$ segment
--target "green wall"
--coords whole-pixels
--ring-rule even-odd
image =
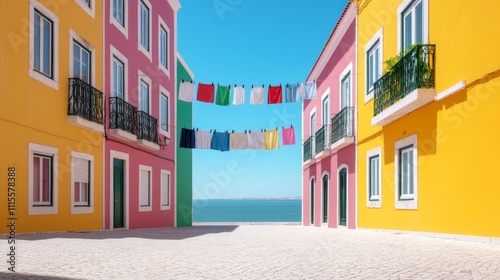
[[[176,158],[177,169],[176,175],[177,181],[177,226],[179,227],[192,226],[192,149],[187,149],[179,148],[181,129],[182,127],[191,128],[192,126],[192,103],[180,101],[176,97],[177,107],[177,122],[176,126],[177,132],[177,160]],[[177,58],[177,91],[182,80],[191,82],[194,77],[190,76],[189,72],[183,64]]]

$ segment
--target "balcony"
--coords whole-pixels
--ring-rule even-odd
[[[328,133],[328,125],[324,125],[316,132],[315,137],[315,160],[319,160],[329,155],[328,145],[329,143],[327,135]]]
[[[391,70],[374,83],[374,116],[371,121],[372,125],[384,126],[419,108],[432,101],[436,94],[434,86],[435,68],[435,45],[418,45],[399,60]]]
[[[137,111],[137,134],[138,144],[147,148],[154,150],[159,150],[158,139],[158,120],[147,113],[142,111]]]
[[[353,143],[354,143],[354,108],[352,107],[345,107],[337,114],[332,118],[332,132],[331,143],[330,149],[334,151],[339,150]]]
[[[315,137],[311,136],[304,142],[303,151],[303,157],[304,165],[307,165],[313,162],[314,162],[313,151],[313,146],[314,138]]]
[[[138,120],[137,115],[137,108],[124,100],[118,97],[111,97],[109,100],[110,113],[109,134],[119,138],[126,141],[137,141],[137,124]]]
[[[69,78],[68,122],[82,127],[99,132],[104,132],[103,119],[103,93],[82,80],[78,78]]]

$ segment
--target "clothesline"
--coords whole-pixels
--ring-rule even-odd
[[[179,147],[181,148],[196,149],[208,149],[222,151],[254,149],[259,149],[272,150],[280,148],[280,136],[278,128],[274,130],[261,129],[261,131],[253,131],[236,132],[233,130],[230,134],[228,130],[224,132],[218,132],[215,130],[203,130],[182,128],[181,133]],[[281,145],[293,145],[296,143],[294,126],[282,127],[281,134]]]
[[[236,105],[242,105],[245,101],[245,89],[244,85],[240,86],[235,85],[233,88],[229,85],[223,85],[217,84],[217,89],[216,91],[214,83],[209,84],[203,83],[197,83],[196,100],[200,102],[210,103],[222,106],[227,106],[231,104]],[[317,88],[316,81],[293,84],[286,84],[283,92],[283,85],[269,85],[267,89],[267,104],[279,104],[285,102],[289,103],[294,102],[299,102],[300,98],[307,99],[315,99],[317,96]],[[185,82],[182,80],[180,84],[178,99],[187,102],[193,102],[196,82]],[[265,86],[256,86],[252,85],[250,92],[250,104],[255,105],[264,104],[265,96]],[[232,103],[231,100],[231,88],[233,93]]]

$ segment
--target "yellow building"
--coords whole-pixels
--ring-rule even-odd
[[[500,184],[498,179],[500,151],[500,38],[496,27],[500,25],[500,1],[477,2],[462,0],[455,1],[449,0],[357,0],[358,8],[358,157],[358,224],[360,228],[412,231],[485,237],[500,237]],[[390,68],[384,61],[396,62]],[[395,59],[402,52],[407,55]]]
[[[0,198],[1,204],[0,221],[15,221],[15,232],[69,231],[76,230],[95,230],[102,229],[103,118],[102,44],[103,12],[102,2],[95,0],[23,0],[19,1],[0,1],[0,130],[2,134],[0,149]],[[3,226],[0,233],[6,233],[9,229]],[[6,204],[8,197],[11,204]]]

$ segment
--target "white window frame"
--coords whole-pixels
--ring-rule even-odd
[[[128,4],[129,0],[121,0],[124,2],[123,15],[123,25],[114,17],[113,12],[113,0],[111,0],[110,3],[110,15],[109,13],[110,20],[110,24],[114,25],[125,37],[127,40],[128,38],[128,10]]]
[[[349,97],[349,106],[346,107],[352,107],[353,105],[353,85],[354,85],[352,68],[353,68],[352,62],[350,62],[346,68],[342,71],[340,76],[339,77],[339,112],[343,109],[342,106],[342,83],[344,79],[348,76],[349,76],[349,81],[350,85],[349,90],[350,90]]]
[[[59,30],[58,17],[48,9],[41,4],[36,0],[29,1],[30,5],[30,22],[29,26],[30,30],[29,35],[29,67],[28,72],[29,76],[57,90],[59,89],[59,43],[58,38]],[[34,17],[35,9],[52,21],[52,78],[45,75],[41,73],[34,69]]]
[[[170,80],[170,67],[169,67],[171,63],[170,54],[170,30],[161,17],[159,16],[158,40],[158,61],[159,69],[163,71],[167,76]],[[161,59],[161,32],[162,28],[167,32],[166,53],[167,61],[167,65],[166,67],[162,64]]]
[[[328,126],[324,129],[326,129],[325,134],[325,147],[327,147],[330,143],[330,126],[329,128],[331,118],[330,117],[330,109],[331,105],[330,94],[330,88],[326,88],[328,89],[322,94],[321,99],[321,108],[322,114],[321,116],[322,126],[324,125]],[[326,109],[326,117],[327,115],[326,124],[323,118],[325,113],[324,110],[324,103],[326,99],[328,101],[328,105]]]
[[[374,98],[374,92],[373,88],[370,92],[370,88],[366,85],[368,85],[369,70],[368,68],[369,52],[378,43],[379,61],[379,79],[382,75],[383,71],[383,28],[382,26],[368,42],[365,46],[364,50],[365,64],[365,82],[364,86],[365,88],[364,103],[366,103]]]
[[[382,147],[377,147],[367,152],[366,171],[366,175],[367,197],[367,207],[372,208],[380,208],[382,204],[382,181],[381,177],[382,173]],[[371,160],[374,156],[378,156],[379,161],[378,168],[378,181],[379,193],[378,197],[371,197],[370,192],[370,172]]]
[[[111,96],[115,96],[113,95],[114,89],[114,82],[113,84],[114,78],[113,65],[114,57],[118,58],[124,65],[124,100],[128,102],[128,78],[127,80],[128,74],[128,59],[112,45],[110,45],[110,60],[111,92]]]
[[[171,101],[170,93],[164,88],[160,85],[159,94],[159,115],[158,113],[159,133],[163,135],[170,139],[171,124],[171,120],[170,113],[171,109],[170,105]],[[167,131],[162,128],[161,118],[162,114],[161,109],[161,100],[163,94],[167,99]]]
[[[166,195],[168,195],[168,205],[163,205],[162,202],[163,199],[162,199],[165,194],[165,191],[163,187],[164,185],[163,176],[160,177],[161,182],[160,183],[160,209],[163,210],[170,210],[171,206],[171,181],[171,171],[161,169],[161,175],[167,175],[168,177],[167,188],[166,193],[167,191]]]
[[[94,189],[95,182],[94,177],[94,167],[95,169],[94,161],[94,157],[93,155],[76,152],[72,151],[71,154],[71,165],[72,163],[71,170],[71,214],[86,214],[94,212],[94,198],[95,194]],[[74,200],[75,193],[74,192],[74,184],[75,182],[73,168],[73,159],[76,158],[86,160],[90,162],[89,179],[89,198],[88,205],[83,205],[75,203]]]
[[[395,167],[395,201],[396,209],[417,209],[418,205],[418,156],[417,137],[417,133],[407,137],[396,142],[395,143],[395,148],[394,152],[395,160],[394,159]],[[412,145],[413,153],[413,174],[414,194],[405,197],[401,199],[399,184],[399,168],[400,162],[399,153],[400,149]]]
[[[414,4],[415,1],[422,1],[422,8],[423,16],[422,14],[423,26],[423,44],[428,44],[429,16],[429,7],[428,0],[403,0],[401,4],[397,7],[397,50],[399,54],[402,50],[403,41],[402,40],[403,17],[402,16],[405,10],[409,7]]]
[[[33,143],[28,143],[28,184],[29,188],[28,195],[28,215],[36,215],[57,214],[58,208],[58,149],[56,148]],[[33,158],[34,154],[40,154],[50,156],[52,157],[52,201],[52,205],[42,206],[34,206],[33,203],[33,182]]]
[[[89,41],[86,40],[75,32],[74,30],[70,29],[69,44],[69,53],[70,57],[69,62],[69,68],[71,77],[75,77],[74,74],[74,69],[73,62],[74,56],[73,49],[73,45],[75,41],[82,46],[87,49],[90,53],[90,64],[91,62],[90,69],[91,75],[90,80],[90,84],[95,87],[95,62],[96,52],[95,47],[90,44]]]
[[[311,134],[310,136],[312,137],[311,146],[312,152],[311,150],[311,155],[314,157],[316,153],[315,150],[315,145],[316,141],[315,137],[316,131],[317,115],[317,111],[315,106],[310,112],[309,117],[310,129],[309,129]],[[311,121],[313,115],[315,115],[315,122],[314,125]]]
[[[95,0],[74,0],[88,15],[94,19],[95,19]],[[88,1],[90,3],[85,3]]]
[[[150,211],[152,211],[152,197],[153,190],[152,185],[153,187],[153,171],[151,166],[141,165],[139,165],[139,174],[138,179],[139,177],[138,190],[138,202],[139,212]],[[141,192],[141,187],[142,189],[141,182],[141,171],[148,171],[150,175],[149,188],[149,205],[147,205],[141,206],[141,197],[142,199]]]
[[[148,112],[149,115],[153,116],[152,111],[152,86],[152,82],[151,78],[150,78],[141,71],[139,69],[138,72],[138,111],[141,111],[142,106],[141,95],[141,82],[144,82],[149,85],[148,90],[148,101],[149,105]]]
[[[138,30],[138,50],[141,51],[152,63],[152,48],[153,50],[152,41],[152,6],[148,0],[139,0],[138,3],[138,24],[137,22]],[[149,50],[146,49],[141,43],[141,3],[143,3],[148,9],[148,33],[148,42]]]

